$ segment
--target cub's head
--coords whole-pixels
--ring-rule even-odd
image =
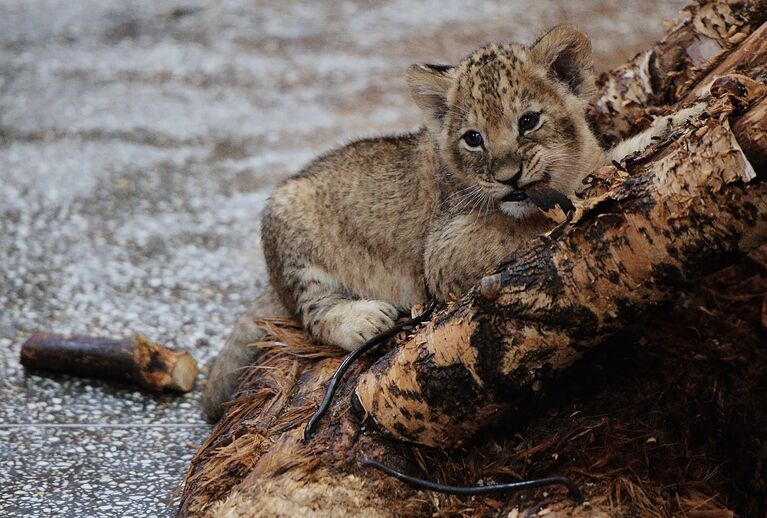
[[[519,217],[532,213],[535,209],[524,193],[524,189],[542,181],[566,195],[573,193],[580,181],[589,171],[599,147],[586,122],[585,113],[588,100],[594,91],[594,77],[590,39],[584,33],[572,26],[557,26],[530,47],[514,44],[492,44],[479,49],[456,66],[438,65],[413,65],[407,71],[407,81],[414,99],[425,112],[427,125],[438,143],[442,157],[451,174],[474,193],[481,193],[484,200],[497,204],[504,212]]]

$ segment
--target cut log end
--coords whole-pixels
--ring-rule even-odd
[[[145,337],[138,335],[132,339],[114,339],[77,336],[65,336],[37,331],[21,347],[20,361],[24,367],[31,370],[38,370],[85,377],[93,377],[112,381],[132,383],[152,392],[174,391],[187,392],[192,389],[197,373],[197,364],[188,352],[168,349],[152,342]]]
[[[157,391],[175,391],[188,392],[193,387],[197,372],[196,362],[187,352],[168,349],[152,342],[143,336],[137,335],[132,340],[134,347],[134,358],[138,384],[150,390]]]
[[[195,360],[188,353],[184,353],[179,356],[175,366],[173,367],[172,376],[173,383],[168,386],[168,390],[175,390],[183,392],[188,392],[193,388],[197,374],[197,366]]]

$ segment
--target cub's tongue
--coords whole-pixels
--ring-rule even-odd
[[[529,196],[523,191],[512,191],[501,199],[504,202],[517,202],[526,200]]]

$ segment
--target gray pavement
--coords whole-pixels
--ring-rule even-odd
[[[259,244],[259,213],[271,188],[319,152],[357,136],[404,130],[417,126],[420,116],[407,94],[401,74],[410,62],[450,62],[486,41],[512,39],[529,42],[542,28],[565,21],[579,24],[593,35],[598,63],[603,67],[621,62],[662,32],[661,20],[673,17],[683,1],[423,1],[384,0],[361,3],[234,0],[210,1],[0,0],[0,516],[172,516],[173,493],[193,452],[210,430],[199,414],[199,389],[182,396],[155,396],[97,381],[25,373],[18,364],[19,346],[33,329],[117,337],[139,332],[168,345],[189,348],[202,366],[212,358],[238,315],[264,288],[265,272]]]

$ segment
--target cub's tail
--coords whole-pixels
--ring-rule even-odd
[[[243,368],[253,361],[256,351],[251,345],[265,336],[267,331],[255,324],[258,318],[266,316],[286,317],[290,314],[280,301],[275,291],[270,286],[238,320],[231,334],[212,364],[204,390],[202,401],[203,411],[207,420],[212,423],[218,421],[225,412],[224,404],[230,399],[236,387]]]

